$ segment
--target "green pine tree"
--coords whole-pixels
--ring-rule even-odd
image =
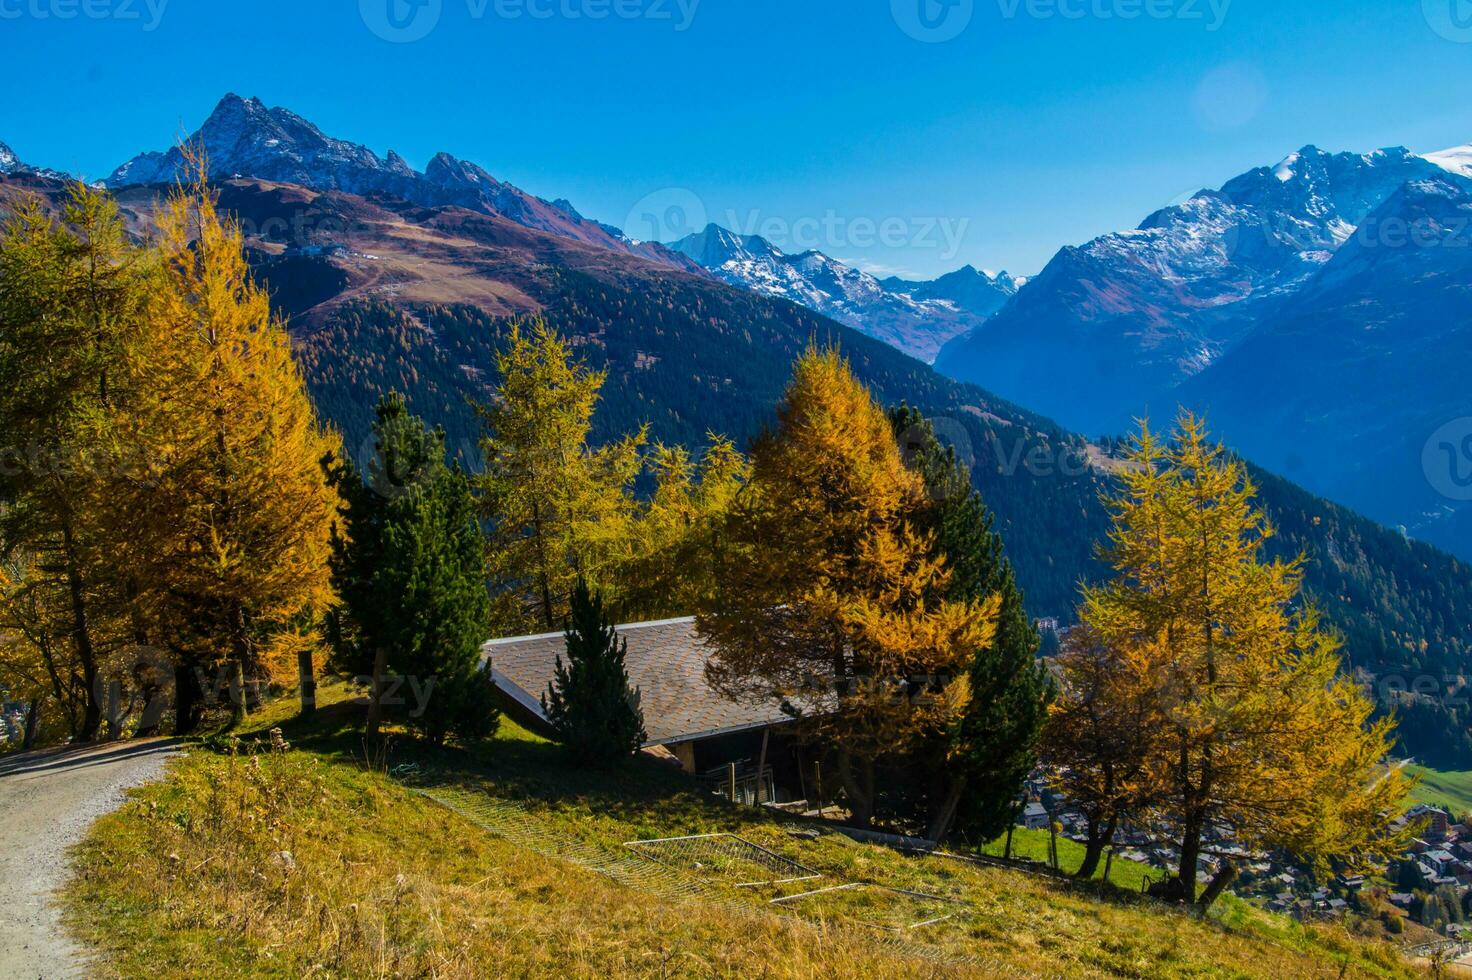
[[[572,592],[566,638],[567,664],[558,656],[554,680],[541,702],[559,740],[576,764],[595,767],[608,766],[632,756],[646,740],[639,691],[630,685],[625,664],[626,641],[620,639],[605,613],[601,595],[592,595],[585,582],[579,581]]]
[[[991,514],[953,449],[942,446],[922,413],[904,405],[893,411],[890,419],[909,465],[922,475],[931,502],[922,515],[922,530],[933,532],[936,549],[945,555],[951,576],[944,599],[960,601],[1002,597],[996,634],[991,646],[977,651],[968,668],[972,697],[966,713],[942,740],[927,749],[927,760],[939,787],[930,808],[930,835],[941,838],[954,829],[975,840],[990,840],[1001,834],[1012,820],[1022,783],[1036,764],[1038,742],[1053,690],[1045,668],[1036,659],[1040,638],[1025,609],[1024,600]]]
[[[331,567],[341,601],[329,632],[341,667],[362,672],[371,662],[376,694],[385,673],[408,678],[405,721],[437,743],[452,734],[465,739],[486,737],[494,731],[499,720],[488,672],[481,664],[480,650],[489,633],[490,614],[484,566],[484,541],[468,478],[459,467],[446,464],[443,431],[429,429],[408,411],[401,396],[390,394],[379,403],[374,426],[375,452],[362,476],[353,461],[326,460],[328,472],[341,497],[341,525],[334,531]],[[370,717],[370,730],[377,721],[376,709]],[[426,703],[416,703],[428,691]]]

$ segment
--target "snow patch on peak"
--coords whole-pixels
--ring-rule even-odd
[[[1273,168],[1273,174],[1279,181],[1286,182],[1292,179],[1295,175],[1295,167],[1301,158],[1300,153],[1295,152],[1288,155]]]
[[[1472,177],[1472,144],[1463,145],[1424,155],[1424,159],[1452,173],[1467,177]]]

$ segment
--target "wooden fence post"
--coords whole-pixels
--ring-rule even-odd
[[[762,802],[762,791],[764,784],[764,772],[767,755],[770,727],[763,730],[762,742],[757,771],[757,781],[754,796],[754,805],[760,806]]]

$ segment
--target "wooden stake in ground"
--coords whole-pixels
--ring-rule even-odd
[[[763,730],[762,742],[757,770],[757,783],[754,798],[754,804],[760,806],[762,802],[763,775],[765,767],[770,732],[769,728]]]

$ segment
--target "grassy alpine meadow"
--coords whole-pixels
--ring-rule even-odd
[[[1306,926],[1227,900],[1206,920],[1162,907],[1124,887],[1073,883],[1043,874],[935,856],[909,857],[830,833],[793,835],[813,825],[723,803],[660,764],[640,760],[621,772],[598,774],[569,769],[556,747],[505,721],[497,738],[475,751],[431,749],[400,733],[386,759],[367,764],[358,733],[362,715],[344,686],[323,689],[324,706],[310,723],[295,723],[290,699],[269,705],[232,739],[209,739],[172,764],[166,780],[134,792],[123,808],[99,822],[77,852],[78,871],[65,897],[70,925],[98,954],[97,972],[116,976],[736,976],[880,976],[1391,977],[1414,975],[1392,948],[1351,937],[1340,927]],[[819,879],[743,888],[706,865],[634,861],[638,881],[630,882],[628,841],[729,832],[822,875]],[[1045,847],[1045,835],[1017,835],[1016,851]],[[1116,883],[1142,873],[1116,861]]]
[[[1163,875],[1161,871],[1148,865],[1116,856],[1110,865],[1109,882],[1123,891],[1137,893],[1142,892],[1147,882],[1157,881]],[[1043,830],[1029,830],[1018,826],[1013,833],[1011,852],[1012,858],[1043,864],[1048,863],[1049,833]],[[1085,849],[1081,844],[1061,836],[1057,840],[1059,863],[1062,869],[1071,872],[1082,865]],[[1001,858],[1006,852],[1006,842],[1004,836],[979,848],[980,854]],[[1105,868],[1102,861],[1094,877],[1096,881],[1103,881]]]
[[[1408,775],[1419,777],[1419,781],[1408,796],[1411,801],[1446,807],[1457,820],[1464,814],[1472,811],[1472,771],[1444,771],[1418,765],[1410,764],[1405,767]]]

